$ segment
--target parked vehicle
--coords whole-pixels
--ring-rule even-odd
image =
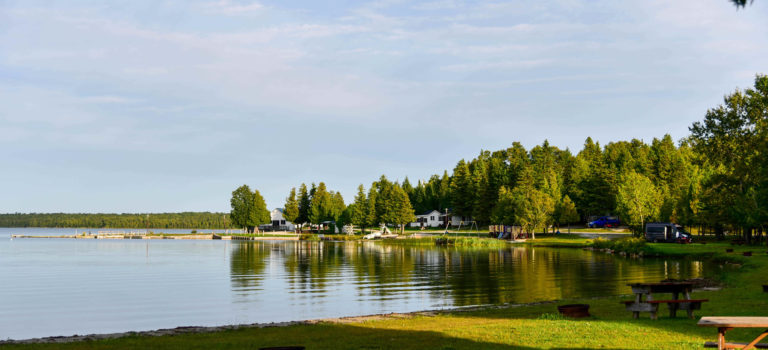
[[[611,216],[603,216],[587,223],[589,228],[617,227],[620,225],[620,221],[617,217]]]
[[[691,235],[684,230],[682,226],[672,223],[647,223],[645,229],[645,237],[646,241],[655,243],[659,242],[676,243],[691,243]]]

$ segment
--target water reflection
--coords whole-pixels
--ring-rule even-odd
[[[374,302],[391,311],[401,311],[402,306],[416,300],[431,307],[459,306],[507,303],[520,303],[567,298],[604,296],[630,293],[627,283],[657,281],[669,278],[691,278],[704,276],[705,268],[701,262],[652,259],[628,259],[595,252],[572,249],[526,248],[486,249],[461,249],[438,247],[419,247],[393,246],[370,242],[335,243],[329,242],[300,242],[242,242],[233,246],[231,265],[232,286],[241,302],[259,297],[261,282],[284,284],[288,300],[309,300],[328,303],[327,307],[344,303]]]
[[[720,271],[717,267],[697,262],[653,259],[635,260],[575,249],[457,249],[453,248],[389,246],[376,242],[293,242],[185,241],[13,239],[0,239],[0,276],[3,282],[0,292],[0,339],[158,329],[190,325],[213,325],[283,321],[411,311],[480,304],[519,303],[575,297],[590,297],[630,293],[627,283],[657,281],[668,278],[698,277]]]

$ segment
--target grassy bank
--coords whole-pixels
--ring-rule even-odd
[[[390,239],[378,241],[382,244],[391,245],[402,245],[425,246],[444,246],[467,247],[507,247],[510,245],[509,241],[486,238],[467,237],[457,236],[449,236],[439,236],[418,238],[396,239]]]
[[[619,302],[629,297],[616,296],[599,299],[562,300],[558,302],[516,307],[491,308],[471,311],[457,311],[423,315],[410,315],[270,328],[253,328],[210,333],[155,337],[131,337],[109,340],[63,344],[12,345],[3,348],[14,349],[254,349],[267,346],[300,345],[310,349],[507,349],[563,348],[568,349],[701,349],[704,342],[716,340],[716,329],[696,327],[696,321],[680,317],[671,320],[663,310],[658,321],[649,321],[647,312],[635,321]],[[761,284],[768,283],[768,256],[764,247],[734,247],[735,253],[724,253],[731,246],[725,243],[709,243],[704,245],[654,244],[647,245],[650,252],[672,256],[719,257],[740,261],[743,265],[723,277],[726,288],[718,291],[694,291],[694,298],[706,298],[711,301],[703,305],[697,316],[727,315],[732,316],[768,316],[768,294],[762,292]],[[593,317],[579,320],[563,319],[556,315],[556,304],[588,303]],[[543,237],[527,244],[531,246],[553,245],[574,247],[589,244],[587,240],[561,235],[552,237]],[[762,330],[734,330],[728,333],[728,341],[748,341]],[[741,257],[742,251],[754,251],[753,257]]]

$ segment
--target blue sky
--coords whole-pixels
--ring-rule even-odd
[[[460,158],[472,158],[482,149],[499,150],[518,140],[529,148],[547,139],[554,145],[578,151],[587,135],[603,143],[634,138],[649,140],[669,132],[676,140],[687,135],[687,127],[734,89],[750,87],[756,73],[768,73],[768,1],[759,0],[738,11],[728,0],[576,1],[371,1],[66,1],[0,1],[0,200],[0,212],[125,212],[228,211],[231,190],[244,183],[261,190],[270,207],[281,206],[291,186],[321,181],[351,200],[359,183],[367,185],[384,173],[391,179],[420,179],[453,167]]]

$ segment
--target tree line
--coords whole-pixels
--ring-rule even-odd
[[[180,213],[124,213],[120,214],[114,213],[22,213],[0,214],[0,227],[55,227],[78,228],[154,228],[181,229],[192,228],[207,229],[230,228],[227,213],[203,212],[182,212]]]
[[[458,161],[451,174],[445,171],[413,185],[407,177],[401,182],[391,182],[384,177],[372,184],[367,194],[361,184],[353,203],[342,210],[340,203],[334,214],[323,219],[340,219],[364,227],[386,223],[400,225],[414,220],[414,213],[450,209],[453,215],[472,217],[480,224],[515,224],[531,232],[604,215],[616,215],[638,233],[648,221],[670,221],[722,235],[726,231],[740,234],[749,240],[756,234],[761,236],[768,219],[768,82],[766,75],[756,75],[753,89],[739,90],[725,96],[723,104],[707,111],[703,120],[690,126],[690,135],[676,142],[667,134],[648,143],[639,139],[611,142],[603,146],[588,137],[578,153],[551,145],[547,140],[529,150],[516,141],[509,148],[493,151],[482,150],[474,159]],[[299,222],[317,222],[306,214],[313,196],[300,188],[298,201],[293,188],[286,204],[286,211]]]

